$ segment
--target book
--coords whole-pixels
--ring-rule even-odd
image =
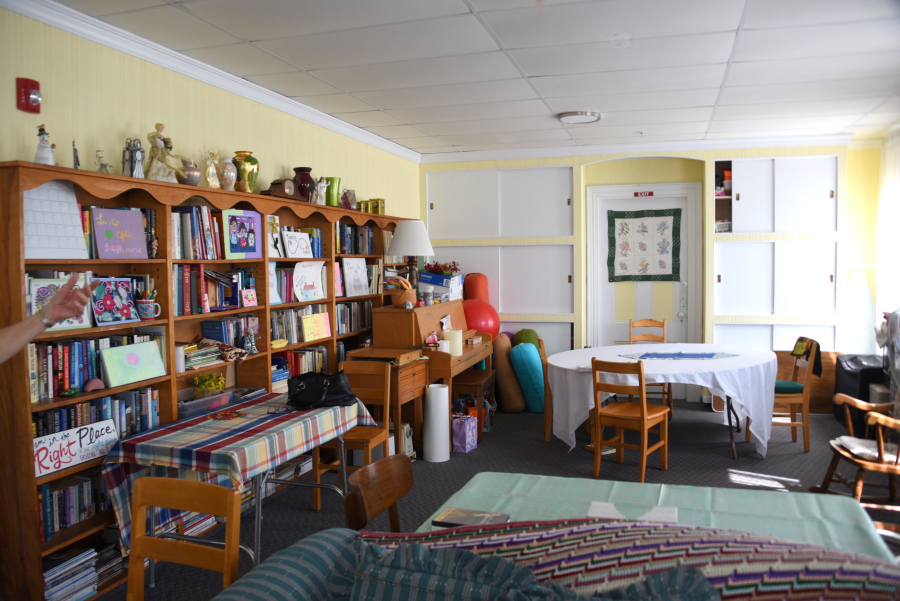
[[[284,249],[288,258],[314,258],[313,252],[310,243],[310,238],[308,234],[301,232],[282,231],[282,236],[284,243]]]
[[[328,312],[301,316],[301,323],[304,342],[313,341],[331,337],[331,329]]]
[[[364,296],[370,294],[370,290],[368,272],[365,259],[361,258],[341,258],[345,290],[346,297]]]
[[[143,214],[139,211],[123,209],[109,209],[95,206],[91,211],[91,222],[93,233],[93,238],[99,259],[148,259],[148,247]]]
[[[133,280],[129,278],[94,278],[102,283],[92,292],[92,303],[94,318],[98,325],[108,325],[140,321],[134,302],[133,289]]]
[[[510,515],[506,513],[489,512],[462,508],[451,507],[447,507],[431,521],[433,530],[463,526],[505,523],[510,521]]]
[[[109,387],[121,386],[152,378],[166,375],[165,367],[160,354],[159,345],[155,342],[142,343],[100,350],[105,374],[104,380]]]

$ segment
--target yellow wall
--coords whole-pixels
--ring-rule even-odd
[[[847,232],[850,242],[845,249],[850,268],[859,265],[869,265],[874,266],[876,262],[877,220],[880,180],[881,148],[848,150],[847,156],[848,172],[849,209],[847,219]],[[873,296],[875,296],[875,268],[863,268],[863,272],[867,277]]]
[[[222,156],[233,156],[234,150],[252,150],[261,167],[257,191],[268,188],[270,180],[293,175],[292,166],[310,166],[314,176],[341,176],[341,187],[354,188],[358,199],[385,198],[389,214],[407,217],[418,217],[417,164],[282,112],[107,47],[0,8],[0,50],[5,58],[0,64],[0,81],[5,82],[6,93],[0,96],[0,120],[4,128],[3,143],[0,147],[0,160],[33,160],[37,141],[36,126],[45,123],[52,142],[57,145],[56,159],[59,166],[72,167],[71,142],[76,141],[83,168],[94,170],[95,150],[101,149],[118,174],[121,169],[121,154],[125,139],[138,137],[146,147],[146,136],[158,121],[166,124],[165,134],[173,139],[174,152],[199,160],[201,147],[216,147]],[[40,81],[44,101],[39,116],[16,110],[12,84],[17,76]]]

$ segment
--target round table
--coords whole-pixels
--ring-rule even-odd
[[[637,360],[621,356],[639,353],[724,353],[736,356],[713,359],[644,359],[645,383],[682,383],[706,386],[714,396],[730,399],[739,418],[749,416],[757,450],[764,458],[771,431],[777,363],[774,352],[745,347],[710,344],[666,343],[662,344],[642,344],[587,348],[559,353],[548,357],[548,377],[553,397],[553,433],[572,448],[576,445],[575,432],[585,421],[594,405],[591,367],[591,358],[614,362],[632,362]],[[637,385],[637,376],[621,374],[606,374],[604,382]],[[726,407],[726,416],[730,418]]]

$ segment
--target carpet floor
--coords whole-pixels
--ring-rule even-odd
[[[811,451],[803,452],[802,431],[798,431],[798,442],[791,442],[790,428],[774,428],[765,460],[757,454],[753,443],[738,442],[738,460],[732,460],[727,426],[723,424],[723,414],[713,413],[706,404],[676,403],[675,418],[669,422],[669,469],[664,472],[659,469],[658,452],[648,458],[646,482],[734,488],[763,489],[786,492],[807,492],[812,485],[820,484],[832,456],[829,440],[846,433],[845,428],[830,415],[811,415]],[[543,441],[543,414],[526,413],[506,414],[500,413],[490,433],[484,433],[480,447],[467,454],[453,453],[449,462],[429,463],[419,460],[413,463],[415,486],[399,503],[401,528],[413,532],[454,493],[479,472],[500,472],[587,478],[592,477],[593,455],[584,449],[590,438],[583,428],[578,431],[578,446],[570,452],[565,443],[554,437],[549,444]],[[337,495],[323,492],[323,509],[317,513],[311,510],[311,491],[292,487],[266,499],[263,507],[262,536],[262,559],[315,532],[334,527],[346,527],[343,505]],[[156,567],[156,587],[145,591],[147,601],[199,601],[210,599],[222,590],[221,574],[179,565],[162,563]],[[615,464],[614,455],[603,456],[600,479],[636,482],[638,473],[638,452],[626,451],[624,464]],[[252,512],[242,515],[241,540],[248,545],[252,544]],[[102,601],[120,601],[125,599],[125,584],[101,597]],[[369,524],[369,530],[389,531],[386,512]],[[252,567],[249,558],[241,552],[240,574],[246,573]],[[225,530],[219,529],[209,536],[221,540]]]

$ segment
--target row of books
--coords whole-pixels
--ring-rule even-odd
[[[197,536],[202,534],[211,528],[216,525],[216,520],[215,515],[198,513],[193,513],[183,520],[184,535],[189,536]]]
[[[270,323],[272,340],[287,339],[287,345],[294,345],[303,342],[308,342],[331,336],[331,331],[326,304],[314,304],[288,309],[272,311],[270,315]]]
[[[221,231],[221,211],[211,210],[205,206],[172,208],[170,237],[172,245],[172,259],[180,259],[216,260],[225,258],[223,253]]]
[[[127,225],[124,229],[131,235],[142,233],[147,252],[147,258],[153,259],[158,258],[158,247],[156,213],[155,209],[123,207],[108,209],[104,207],[79,205],[88,258],[93,259],[110,258],[104,252],[102,257],[97,247],[103,240],[97,238],[94,224],[99,217],[97,212],[122,211],[133,211],[138,212],[142,215],[143,232],[132,231]],[[143,255],[135,258],[144,258]]]
[[[339,254],[373,254],[373,239],[374,235],[372,227],[364,226],[348,225],[337,222],[335,225],[335,232],[336,248]]]
[[[69,547],[43,558],[45,601],[78,601],[86,599],[94,595],[98,586],[97,566],[98,560],[98,552],[93,548],[83,548]]]
[[[74,525],[110,508],[110,503],[107,486],[102,477],[100,468],[83,471],[78,475],[67,479],[41,485],[37,490],[39,509],[39,517],[41,524],[42,542],[50,541],[54,533]]]
[[[147,387],[134,391],[127,391],[98,399],[36,413],[32,417],[32,429],[33,439],[110,419],[114,421],[120,438],[132,433],[152,429],[159,424],[158,409],[159,399],[157,390]]]
[[[300,263],[300,270],[295,272],[295,268],[273,268],[274,263],[270,263],[269,277],[274,279],[274,286],[277,291],[280,302],[301,302],[326,298],[327,290],[324,285],[327,280],[327,266],[322,264],[321,268],[316,268],[316,262]],[[294,288],[295,276],[298,272],[302,278],[308,290],[302,291],[303,297],[298,297]],[[271,304],[281,304],[276,301]]]
[[[243,349],[243,337],[249,335],[257,336],[259,332],[259,320],[257,316],[252,314],[239,314],[218,320],[206,320],[201,323],[201,331],[203,338],[217,341]]]
[[[366,330],[372,327],[372,301],[358,301],[352,302],[337,303],[335,308],[336,312],[335,319],[335,323],[336,335],[348,334],[362,330]]]
[[[244,306],[256,306],[255,291],[255,280],[252,269],[234,269],[225,273],[209,269],[202,264],[177,265],[173,266],[173,283],[175,303],[175,316],[203,314],[219,310],[235,309]],[[252,304],[241,292],[245,290],[254,290]]]

